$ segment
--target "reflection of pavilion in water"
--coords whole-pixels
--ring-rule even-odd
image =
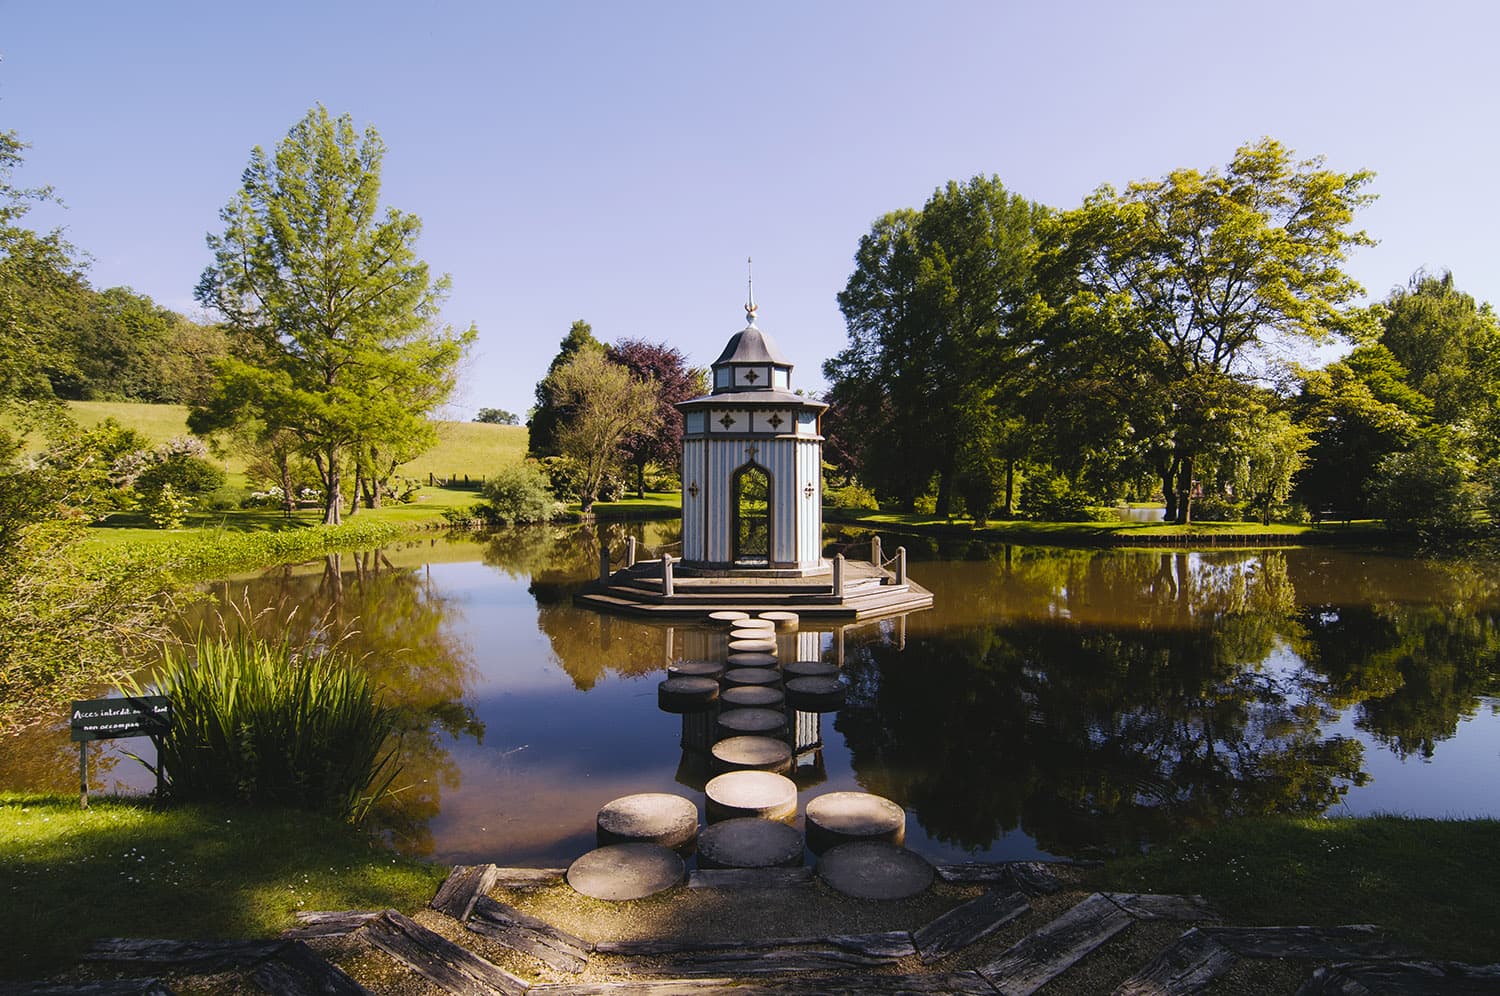
[[[776,632],[774,654],[778,661],[822,661],[826,655],[842,674],[847,630],[884,629],[895,648],[904,649],[906,638],[905,614],[878,622],[836,626],[828,630],[801,629]],[[787,773],[801,792],[826,782],[822,725],[824,711],[803,710],[788,700],[782,707],[787,718],[787,735],[792,751],[791,769]],[[720,708],[716,707],[681,713],[681,758],[674,780],[696,791],[703,791],[709,779],[720,772],[712,765],[711,750],[720,736],[717,724]],[[728,631],[668,626],[663,633],[664,668],[678,661],[725,661],[730,655]],[[825,652],[825,637],[829,645]]]

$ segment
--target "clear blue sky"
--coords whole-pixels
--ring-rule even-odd
[[[488,406],[523,412],[570,322],[583,317],[606,342],[632,336],[668,342],[705,365],[743,324],[746,256],[754,256],[760,322],[796,363],[794,386],[821,387],[820,365],[846,342],[835,296],[847,279],[856,242],[882,212],[920,204],[943,181],[991,173],[1028,199],[1071,208],[1096,186],[1226,163],[1237,146],[1267,134],[1340,170],[1373,169],[1378,200],[1359,220],[1380,245],[1357,252],[1349,267],[1376,299],[1419,269],[1453,269],[1458,285],[1482,300],[1500,301],[1496,260],[1500,5],[1486,2],[1035,3],[981,2],[353,2],[269,0],[259,3],[0,0],[0,125],[31,143],[21,182],[54,184],[69,209],[32,218],[65,225],[72,241],[92,254],[95,286],[128,285],[175,309],[195,310],[190,293],[209,258],[204,244],[256,144],[271,148],[315,102],[377,128],[387,144],[383,202],[424,219],[419,254],[454,283],[445,319],[481,330],[453,415]]]

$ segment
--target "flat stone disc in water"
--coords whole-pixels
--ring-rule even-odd
[[[709,613],[708,618],[713,622],[725,624],[733,624],[750,618],[749,614],[741,611],[727,610],[720,610]]]
[[[749,817],[791,823],[795,818],[797,810],[797,789],[795,783],[784,775],[766,771],[742,770],[718,775],[709,781],[705,787],[709,823],[715,823],[738,817]]]
[[[827,712],[837,710],[844,704],[846,693],[845,685],[836,677],[797,677],[786,680],[785,690],[788,702],[796,709],[811,712]]]
[[[762,819],[741,817],[724,820],[706,828],[700,838],[697,861],[700,868],[747,868],[800,867],[804,860],[803,836],[788,824]]]
[[[768,625],[762,628],[736,628],[730,631],[729,640],[774,640],[774,629]]]
[[[798,613],[777,610],[759,613],[758,619],[771,622],[778,629],[793,630],[799,627],[799,618]]]
[[[762,770],[784,773],[791,768],[793,759],[792,749],[786,742],[772,737],[752,735],[742,735],[727,738],[716,743],[711,750],[714,766],[721,771],[740,770]]]
[[[684,797],[667,793],[640,793],[617,798],[599,810],[596,821],[598,845],[604,845],[638,842],[658,844],[675,850],[689,849],[698,834],[698,813],[695,803]]]
[[[808,801],[805,812],[808,847],[817,854],[841,844],[862,841],[882,841],[897,845],[904,843],[906,815],[902,808],[890,800],[870,793],[845,791],[825,793]]]
[[[660,682],[658,688],[658,705],[664,712],[681,713],[707,710],[719,697],[719,682],[714,678],[698,676],[672,676]]]
[[[719,698],[722,707],[734,708],[751,707],[780,709],[786,700],[782,690],[764,685],[732,685],[721,691]]]
[[[779,684],[782,677],[779,671],[767,668],[736,667],[725,672],[723,679],[726,685],[766,685]]]
[[[690,660],[679,660],[668,665],[667,670],[669,676],[687,676],[704,677],[717,679],[724,671],[724,664],[712,661]]]
[[[747,652],[762,653],[773,653],[777,650],[775,639],[733,639],[728,642],[728,650],[732,653],[743,653]]]
[[[783,733],[786,728],[786,718],[784,713],[779,710],[764,708],[745,707],[725,710],[719,714],[717,723],[722,735],[730,737],[742,735],[766,735]]]
[[[625,843],[606,846],[590,851],[573,862],[566,874],[567,883],[581,894],[602,900],[621,901],[643,898],[671,888],[684,880],[686,872],[683,860],[677,853],[662,845],[649,843]]]
[[[829,886],[846,895],[861,899],[894,900],[909,898],[923,892],[932,885],[935,870],[926,860],[909,850],[889,843],[867,841],[843,844],[829,849],[819,860],[816,872]]]
[[[762,653],[734,653],[727,656],[726,661],[729,667],[775,667],[777,663],[777,658],[774,654]]]
[[[829,677],[839,675],[839,669],[835,664],[819,661],[798,661],[785,664],[783,669],[787,677]]]

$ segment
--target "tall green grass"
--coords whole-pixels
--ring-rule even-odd
[[[368,677],[336,649],[304,654],[285,641],[275,645],[241,634],[200,637],[192,649],[169,651],[154,690],[171,700],[170,728],[160,741],[158,762],[169,798],[176,800],[285,805],[328,813],[358,824],[389,787],[398,770],[393,745],[398,712],[380,702]]]

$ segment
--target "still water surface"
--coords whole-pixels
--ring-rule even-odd
[[[801,721],[800,801],[825,791],[866,790],[890,797],[908,811],[908,845],[933,860],[1095,855],[1139,848],[1183,830],[1246,814],[1396,812],[1432,816],[1500,816],[1500,565],[1445,564],[1379,554],[1319,549],[1188,553],[935,544],[909,539],[913,576],[936,594],[932,611],[844,628],[804,629],[784,642],[783,654],[839,661],[850,688],[841,711]],[[674,791],[699,801],[708,772],[681,717],[657,711],[656,688],[670,659],[720,653],[711,631],[607,617],[572,606],[571,595],[597,565],[597,538],[591,529],[518,530],[486,542],[431,540],[222,583],[182,624],[189,632],[228,603],[269,611],[255,624],[268,633],[326,637],[350,629],[349,645],[409,711],[402,788],[384,823],[400,848],[444,861],[557,865],[592,847],[597,808],[617,796],[641,791]],[[63,729],[36,736],[0,763],[0,786],[66,789],[77,762]],[[99,788],[147,789],[150,781],[117,748],[141,749],[144,740],[98,745]],[[616,549],[628,527],[649,549],[676,539],[670,526],[608,527]],[[862,536],[843,533],[830,540],[858,557]]]

